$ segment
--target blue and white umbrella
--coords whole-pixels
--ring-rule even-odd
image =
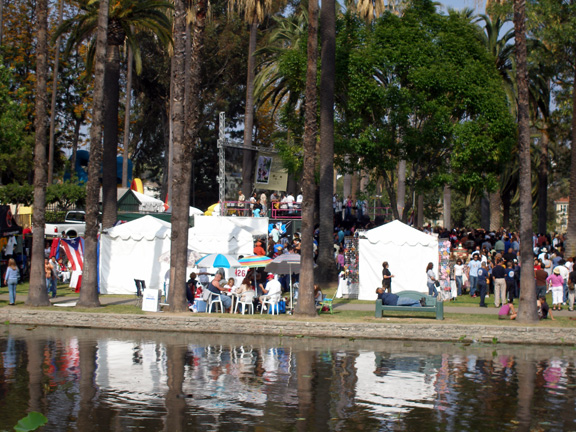
[[[217,268],[224,268],[241,267],[241,263],[232,255],[220,254],[209,254],[200,259],[196,261],[196,266],[210,268],[210,267]]]

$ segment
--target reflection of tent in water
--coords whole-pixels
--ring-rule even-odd
[[[410,367],[410,360],[414,361],[414,357],[410,357],[405,363],[401,357],[396,357],[394,367],[387,369],[385,374],[376,374],[375,354],[371,352],[361,352],[356,360],[356,367],[358,378],[356,388],[356,400],[359,405],[367,407],[373,412],[379,414],[394,414],[406,412],[416,407],[433,409],[433,405],[436,393],[434,386],[434,378],[420,371],[420,368]],[[430,371],[435,374],[435,368]],[[419,364],[422,359],[418,358]]]
[[[98,344],[96,379],[96,385],[101,391],[122,396],[108,400],[114,400],[113,408],[134,409],[134,402],[145,403],[149,410],[164,408],[165,400],[158,395],[165,395],[169,390],[167,385],[166,346],[159,343],[140,341],[100,340]],[[267,397],[260,387],[253,385],[249,380],[241,381],[239,377],[253,367],[254,359],[228,355],[213,347],[190,346],[187,350],[190,357],[199,357],[203,359],[193,369],[191,380],[187,378],[182,383],[182,394],[193,394],[194,398],[187,399],[187,404],[215,414],[227,411],[237,411],[249,415],[262,415],[261,409],[248,407],[257,407],[266,403]],[[213,370],[220,370],[220,375],[216,378]]]

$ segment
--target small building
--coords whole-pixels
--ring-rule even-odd
[[[556,225],[555,232],[563,233],[567,231],[568,216],[569,198],[561,198],[554,201],[555,207],[556,221]]]

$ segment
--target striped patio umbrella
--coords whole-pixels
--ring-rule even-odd
[[[255,268],[258,267],[264,267],[271,262],[272,262],[272,258],[266,256],[250,255],[242,258],[238,260],[243,267]]]

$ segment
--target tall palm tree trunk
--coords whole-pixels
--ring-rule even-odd
[[[133,51],[128,47],[127,66],[126,90],[125,103],[124,132],[123,139],[123,154],[122,177],[122,187],[128,187],[128,163],[129,151],[130,129],[131,98],[133,61]]]
[[[32,306],[46,306],[50,305],[47,294],[44,267],[45,204],[46,200],[46,183],[47,179],[46,164],[46,144],[47,66],[47,55],[48,51],[47,38],[47,23],[48,7],[47,0],[38,0],[36,4],[37,26],[36,66],[35,133],[34,178],[34,197],[32,226],[33,224],[33,234],[30,285],[26,304]]]
[[[336,281],[337,277],[336,263],[334,257],[334,242],[333,237],[334,231],[333,188],[334,153],[334,88],[335,82],[336,16],[334,0],[323,0],[320,18],[321,22],[322,44],[320,94],[320,162],[319,202],[320,230],[318,263],[319,265],[318,282],[323,285]]]
[[[170,285],[169,297],[170,312],[182,312],[187,310],[185,291],[190,198],[192,161],[194,145],[198,135],[200,121],[201,59],[201,53],[203,48],[207,9],[207,1],[201,0],[196,2],[191,55],[190,59],[191,67],[189,72],[190,84],[189,107],[184,107],[185,93],[185,47],[186,25],[186,4],[181,0],[176,0],[175,5],[174,28],[174,62],[175,66],[174,83],[173,117],[174,167],[173,187],[174,195],[172,200],[173,208],[171,254]]]
[[[533,269],[532,228],[531,164],[530,153],[530,135],[528,95],[528,86],[525,11],[526,0],[514,0],[514,20],[517,70],[518,104],[518,129],[520,173],[519,187],[520,191],[520,248],[521,276],[518,321],[524,323],[537,322],[538,318],[535,297],[535,285]]]
[[[55,149],[55,131],[56,109],[57,89],[58,81],[59,61],[61,40],[61,36],[58,36],[55,46],[55,55],[53,73],[51,104],[50,121],[49,144],[48,174],[48,178],[47,182],[49,185],[53,183],[54,157]],[[63,16],[63,6],[64,0],[60,0],[59,5],[58,27],[62,24]],[[4,0],[0,0],[1,3]]]
[[[307,68],[305,98],[305,118],[303,170],[302,187],[305,192],[302,205],[302,221],[301,266],[299,296],[296,312],[298,314],[312,317],[317,315],[314,300],[314,275],[313,244],[315,185],[315,152],[317,136],[317,90],[316,86],[318,49],[318,0],[309,0],[309,13],[307,59]]]
[[[405,206],[406,184],[406,160],[400,160],[398,164],[398,183],[397,187],[396,208],[395,212],[396,214],[396,218],[401,219],[404,223],[405,221],[403,217]]]
[[[105,74],[104,123],[104,138],[102,168],[102,225],[103,229],[110,228],[116,223],[117,215],[117,158],[118,136],[118,119],[120,64],[120,59],[119,46],[109,44],[107,48],[107,53]]]
[[[86,224],[84,254],[84,261],[82,287],[77,305],[79,307],[100,307],[97,288],[97,256],[100,174],[102,162],[102,133],[104,118],[104,90],[108,19],[108,0],[100,0],[95,58],[92,125],[90,131],[90,158],[88,168],[88,179],[86,189]]]
[[[490,209],[490,231],[497,231],[501,226],[500,220],[501,218],[501,206],[502,202],[501,198],[500,191],[489,193]]]
[[[572,257],[576,255],[576,81],[573,84],[572,105],[572,124],[571,139],[572,143],[571,148],[571,165],[570,176],[569,199],[571,203],[568,208],[567,242],[566,247],[565,256]],[[574,78],[576,79],[576,66],[574,69]]]
[[[451,189],[449,185],[445,185],[443,192],[443,218],[444,228],[450,230],[452,225],[451,220]]]
[[[249,47],[247,75],[246,100],[244,123],[244,146],[252,146],[254,119],[254,87],[255,65],[255,58],[254,54],[256,49],[258,22],[254,20],[250,25]],[[252,181],[253,175],[253,166],[254,156],[253,151],[244,149],[243,154],[242,190],[246,196],[251,196],[253,185]]]
[[[542,136],[540,144],[540,161],[538,169],[538,233],[547,233],[547,201],[548,197],[547,193],[548,189],[548,147],[549,141],[548,130],[545,126],[542,131]]]

